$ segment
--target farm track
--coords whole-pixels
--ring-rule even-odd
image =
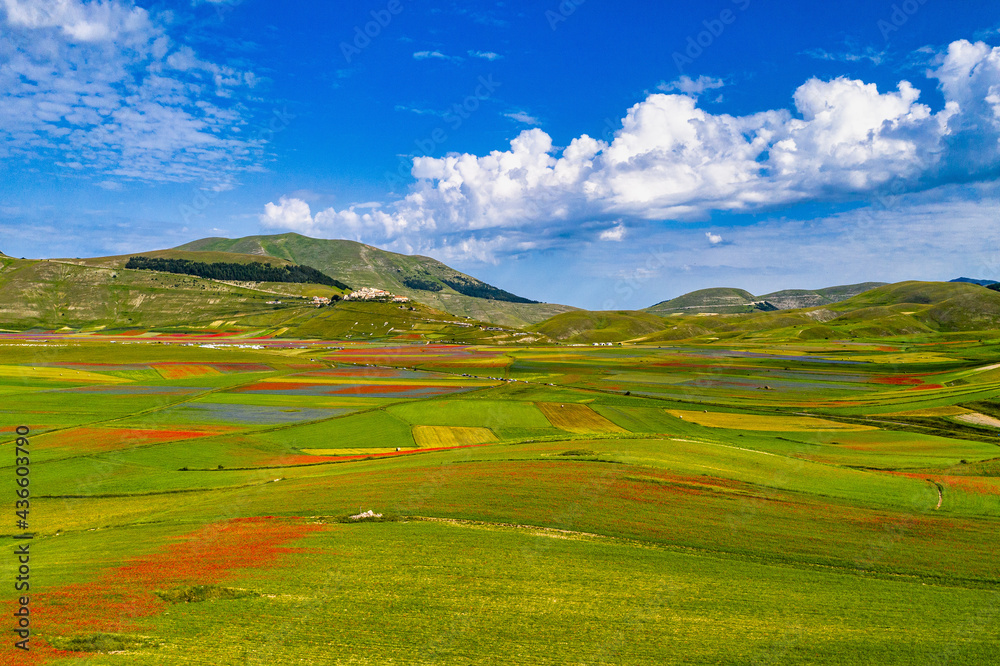
[[[943,501],[943,486],[939,483],[935,481],[927,480],[934,485],[936,490],[938,494],[938,500],[935,510],[939,510],[941,508]]]
[[[886,430],[902,431],[928,435],[988,443],[1000,446],[995,436],[987,435],[977,428],[959,426],[946,428],[930,426],[912,422],[892,421],[869,417],[854,417],[836,414],[795,412],[799,415],[825,418],[834,421],[861,425],[876,423],[886,426]],[[951,426],[951,422],[945,422]]]

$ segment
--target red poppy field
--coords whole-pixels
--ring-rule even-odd
[[[918,345],[904,340],[852,349],[801,343],[608,348],[568,347],[500,348],[395,341],[389,346],[256,340],[225,347],[226,335],[155,336],[156,347],[106,335],[47,349],[42,371],[22,371],[21,351],[0,345],[0,414],[0,445],[9,451],[0,475],[11,491],[7,538],[28,534],[30,538],[30,652],[15,647],[18,560],[7,557],[2,605],[8,637],[0,650],[4,664],[487,663],[497,653],[519,663],[669,663],[680,653],[699,663],[987,663],[1000,649],[1000,541],[1000,380],[992,370],[1000,342]],[[25,517],[14,516],[14,488],[25,488]],[[16,456],[18,424],[26,426],[28,443]]]

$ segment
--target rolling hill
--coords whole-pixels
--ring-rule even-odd
[[[777,291],[757,297],[759,300],[763,300],[780,310],[813,307],[842,301],[875,288],[887,284],[882,282],[866,282],[857,284],[836,286],[817,290],[805,290],[797,289]]]
[[[751,293],[741,289],[733,288],[710,288],[691,292],[670,300],[660,302],[646,309],[649,313],[663,316],[671,314],[689,314],[709,312],[723,314],[748,312],[754,310],[759,300]]]
[[[173,251],[227,253],[258,257],[274,257],[316,268],[333,277],[357,288],[368,286],[384,289],[402,295],[448,313],[508,326],[522,326],[540,322],[554,315],[576,309],[569,306],[534,302],[480,281],[429,257],[398,254],[353,241],[316,239],[293,233],[276,235],[250,236],[237,239],[209,238],[198,240],[178,247]]]
[[[1000,329],[1000,293],[970,283],[909,281],[880,286],[826,305],[790,310],[749,312],[711,315],[699,312],[699,306],[693,298],[686,301],[693,306],[688,314],[671,313],[664,317],[651,318],[649,311],[623,312],[577,312],[559,315],[533,328],[553,338],[570,343],[605,341],[657,342],[694,339],[799,339],[803,340],[869,338],[992,330]],[[746,297],[731,290],[718,290],[722,298]],[[713,290],[702,290],[709,292],[707,299],[698,292],[693,293],[703,303],[714,297]]]
[[[222,320],[253,318],[270,314],[275,309],[266,303],[276,297],[270,293],[188,276],[142,271],[134,271],[102,266],[87,266],[55,260],[24,260],[4,258],[0,261],[0,327],[11,329],[150,327],[184,324],[197,325]]]
[[[966,281],[940,282],[863,283],[816,290],[785,290],[759,297],[738,288],[701,289],[641,311],[594,312],[528,301],[463,274],[433,259],[403,255],[348,241],[311,239],[297,234],[230,239],[205,239],[174,249],[135,253],[144,257],[206,263],[246,264],[259,261],[281,267],[312,266],[345,287],[375,286],[412,297],[411,305],[343,302],[317,309],[312,297],[341,297],[348,289],[312,283],[219,281],[195,276],[126,267],[131,255],[75,259],[27,260],[0,255],[0,328],[11,330],[215,329],[314,337],[375,340],[388,338],[512,342],[556,340],[573,344],[731,339],[851,339],[1000,329],[1000,293]]]
[[[391,303],[340,301],[328,307],[316,307],[311,297],[340,295],[344,290],[322,285],[298,283],[225,282],[188,275],[122,268],[128,257],[63,260],[22,260],[0,257],[0,330],[32,330],[119,331],[127,329],[187,331],[224,330],[257,334],[330,339],[383,340],[395,338],[471,342],[524,342],[541,339],[521,332],[501,329],[436,310],[418,302],[402,306]],[[150,254],[204,258],[200,253],[163,252]],[[222,258],[231,262],[241,256],[229,254]]]
[[[594,312],[581,310],[560,314],[536,326],[532,329],[554,339],[576,343],[614,342],[639,338],[662,331],[664,327],[664,320],[656,315],[642,312],[623,311],[607,312]]]
[[[716,288],[704,289],[688,293],[673,299],[663,301],[645,309],[646,312],[659,315],[707,313],[720,314],[735,314],[752,312],[806,308],[829,304],[841,301],[885,284],[881,282],[867,282],[858,284],[844,285],[815,290],[792,289],[778,291],[759,296],[754,295],[744,290],[735,288]]]

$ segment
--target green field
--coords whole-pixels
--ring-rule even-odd
[[[20,424],[30,428],[31,652],[27,656],[13,646],[16,561],[5,557],[3,664],[348,664],[427,663],[638,664],[661,663],[785,664],[990,663],[1000,648],[1000,429],[990,424],[1000,416],[1000,340],[994,334],[915,336],[852,343],[804,339],[695,341],[606,347],[445,345],[414,341],[324,343],[263,337],[254,342],[204,332],[187,335],[0,334],[0,482],[9,488],[8,545],[15,544],[15,431]],[[381,518],[356,521],[348,517],[371,509]]]

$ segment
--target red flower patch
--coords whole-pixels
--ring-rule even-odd
[[[350,385],[330,392],[334,394],[359,395],[374,394],[380,394],[403,393],[425,389],[430,393],[439,391],[443,392],[447,392],[450,388],[439,386],[407,385],[403,384],[396,385],[379,384],[372,384],[368,385]]]
[[[374,378],[396,378],[401,376],[402,372],[394,368],[376,367],[340,367],[308,372],[298,373],[297,376],[304,377],[329,377]]]
[[[895,376],[877,377],[871,381],[880,384],[904,386],[913,385],[919,385],[924,382],[920,379],[914,376],[899,375]]]
[[[209,524],[183,537],[160,552],[132,559],[121,566],[106,570],[91,582],[69,585],[32,594],[32,621],[49,632],[63,635],[100,632],[123,633],[141,630],[139,619],[160,614],[168,605],[155,595],[156,591],[201,584],[216,584],[237,578],[241,571],[277,566],[284,555],[301,552],[306,549],[285,547],[289,543],[323,527],[275,517],[251,517]],[[68,655],[45,646],[39,641],[31,646],[38,664]]]
[[[207,437],[218,434],[221,430],[166,430],[80,427],[39,437],[35,444],[36,448],[47,449],[57,448],[62,449],[70,449],[80,452],[103,452],[171,441]]]
[[[310,389],[320,387],[333,387],[333,384],[318,382],[292,382],[270,381],[264,381],[245,386],[231,389],[227,392],[234,393],[244,393],[260,391],[290,391]]]

